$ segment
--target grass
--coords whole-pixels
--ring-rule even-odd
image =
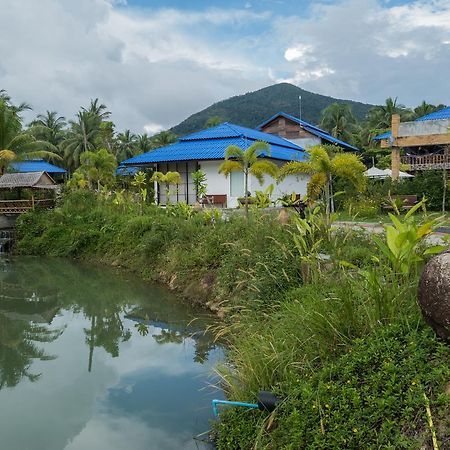
[[[432,448],[432,430],[441,448],[449,447],[450,396],[444,394],[445,385],[450,382],[450,351],[448,346],[438,341],[422,319],[415,300],[418,276],[425,258],[414,220],[400,219],[409,232],[399,248],[410,252],[390,253],[376,238],[361,231],[338,229],[330,233],[321,214],[309,215],[304,221],[294,218],[282,225],[274,214],[252,212],[248,221],[240,215],[230,215],[226,222],[216,213],[214,222],[210,211],[196,213],[185,206],[174,206],[165,210],[152,206],[141,207],[132,203],[118,204],[111,199],[99,198],[89,192],[76,192],[67,196],[61,206],[52,212],[33,212],[23,215],[18,222],[18,253],[76,257],[101,261],[135,271],[145,278],[163,282],[189,300],[226,314],[216,332],[228,345],[227,364],[219,369],[226,394],[233,400],[254,401],[259,390],[271,390],[285,400],[275,413],[267,414],[257,411],[231,410],[222,414],[215,426],[217,449],[222,450],[263,448],[272,449],[373,449]],[[430,413],[435,427],[430,430]]]

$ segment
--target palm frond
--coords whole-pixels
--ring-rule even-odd
[[[251,165],[249,172],[258,179],[259,183],[263,185],[264,179],[264,175],[270,175],[272,178],[276,179],[278,175],[279,170],[277,165],[270,161],[262,159],[263,160],[258,160]]]
[[[233,145],[231,145],[226,148],[225,153],[225,160],[227,160],[233,158],[237,159],[242,161],[244,158],[244,152],[239,146]]]
[[[219,167],[219,173],[221,173],[225,175],[225,177],[229,177],[227,176],[232,172],[239,171],[243,171],[243,164],[237,161],[233,160],[225,160]]]
[[[312,174],[316,171],[312,163],[308,161],[308,162],[291,161],[283,165],[279,170],[279,174],[278,176],[279,180],[283,180],[286,177],[290,175],[308,174]]]
[[[310,179],[307,186],[307,197],[313,200],[320,197],[325,186],[327,182],[327,177],[325,173],[321,172],[316,172],[318,173],[313,174]]]

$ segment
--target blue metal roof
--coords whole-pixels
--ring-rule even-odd
[[[229,123],[225,123],[211,128],[180,138],[178,142],[167,146],[156,149],[129,159],[122,162],[121,165],[136,165],[152,163],[173,161],[206,160],[224,159],[225,152],[228,146],[233,145],[246,149],[257,141],[263,141],[270,144],[271,152],[270,158],[287,161],[296,160],[303,160],[306,156],[303,148],[283,138]]]
[[[372,140],[378,140],[389,139],[391,136],[391,131],[387,131],[372,138]]]
[[[359,151],[359,149],[341,140],[334,137],[329,133],[307,122],[289,114],[282,112],[278,112],[262,123],[257,127],[259,130],[269,123],[277,117],[282,116],[302,126],[305,130],[318,137],[332,144],[337,145],[346,149],[355,151]]]
[[[421,122],[421,121],[436,120],[450,119],[450,107],[446,107],[442,109],[426,115],[420,117],[414,120]],[[381,134],[374,137],[373,140],[378,140],[389,139],[391,136],[391,131],[387,131],[387,132]]]
[[[450,107],[447,107],[416,119],[416,121],[439,120],[446,119],[450,119]]]
[[[54,173],[52,174],[58,173],[63,174],[68,172],[64,169],[54,165],[47,162],[42,159],[34,159],[32,160],[28,160],[24,161],[14,162],[10,164],[10,168],[15,172],[25,173],[28,172],[41,172]]]

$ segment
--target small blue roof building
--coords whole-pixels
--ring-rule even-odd
[[[12,162],[9,166],[11,172],[27,173],[32,172],[46,172],[53,175],[58,174],[64,175],[68,172],[64,169],[54,165],[42,159],[32,159],[28,160]]]
[[[214,127],[210,128],[181,137],[176,143],[144,153],[121,162],[120,167],[138,167],[143,169],[148,168],[162,172],[173,171],[179,172],[183,180],[171,196],[171,201],[185,201],[190,204],[194,204],[197,199],[192,177],[192,173],[199,169],[205,172],[207,180],[207,197],[212,198],[213,204],[219,197],[223,206],[234,207],[238,205],[238,198],[244,195],[244,183],[243,174],[236,172],[232,173],[228,179],[218,172],[219,166],[223,162],[226,149],[231,145],[235,145],[245,150],[257,141],[263,141],[269,143],[271,151],[269,156],[261,152],[260,157],[269,159],[279,165],[289,161],[301,161],[308,157],[301,146],[284,138],[226,122]],[[274,195],[289,194],[295,192],[302,195],[306,194],[306,177],[288,177],[280,183],[276,185]],[[250,179],[249,189],[252,193],[256,190],[262,190],[270,184],[277,184],[267,176],[267,182],[262,186],[254,179]],[[158,189],[158,198],[161,203],[166,203],[164,190]]]

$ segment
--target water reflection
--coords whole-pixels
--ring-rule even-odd
[[[167,292],[111,270],[66,261],[19,258],[11,263],[3,261],[0,273],[0,431],[4,448],[13,449],[124,449],[159,449],[196,448],[191,436],[208,428],[210,398],[218,394],[205,389],[211,367],[223,355],[209,336],[203,332],[212,319],[205,317],[193,320],[199,313],[182,305]]]

